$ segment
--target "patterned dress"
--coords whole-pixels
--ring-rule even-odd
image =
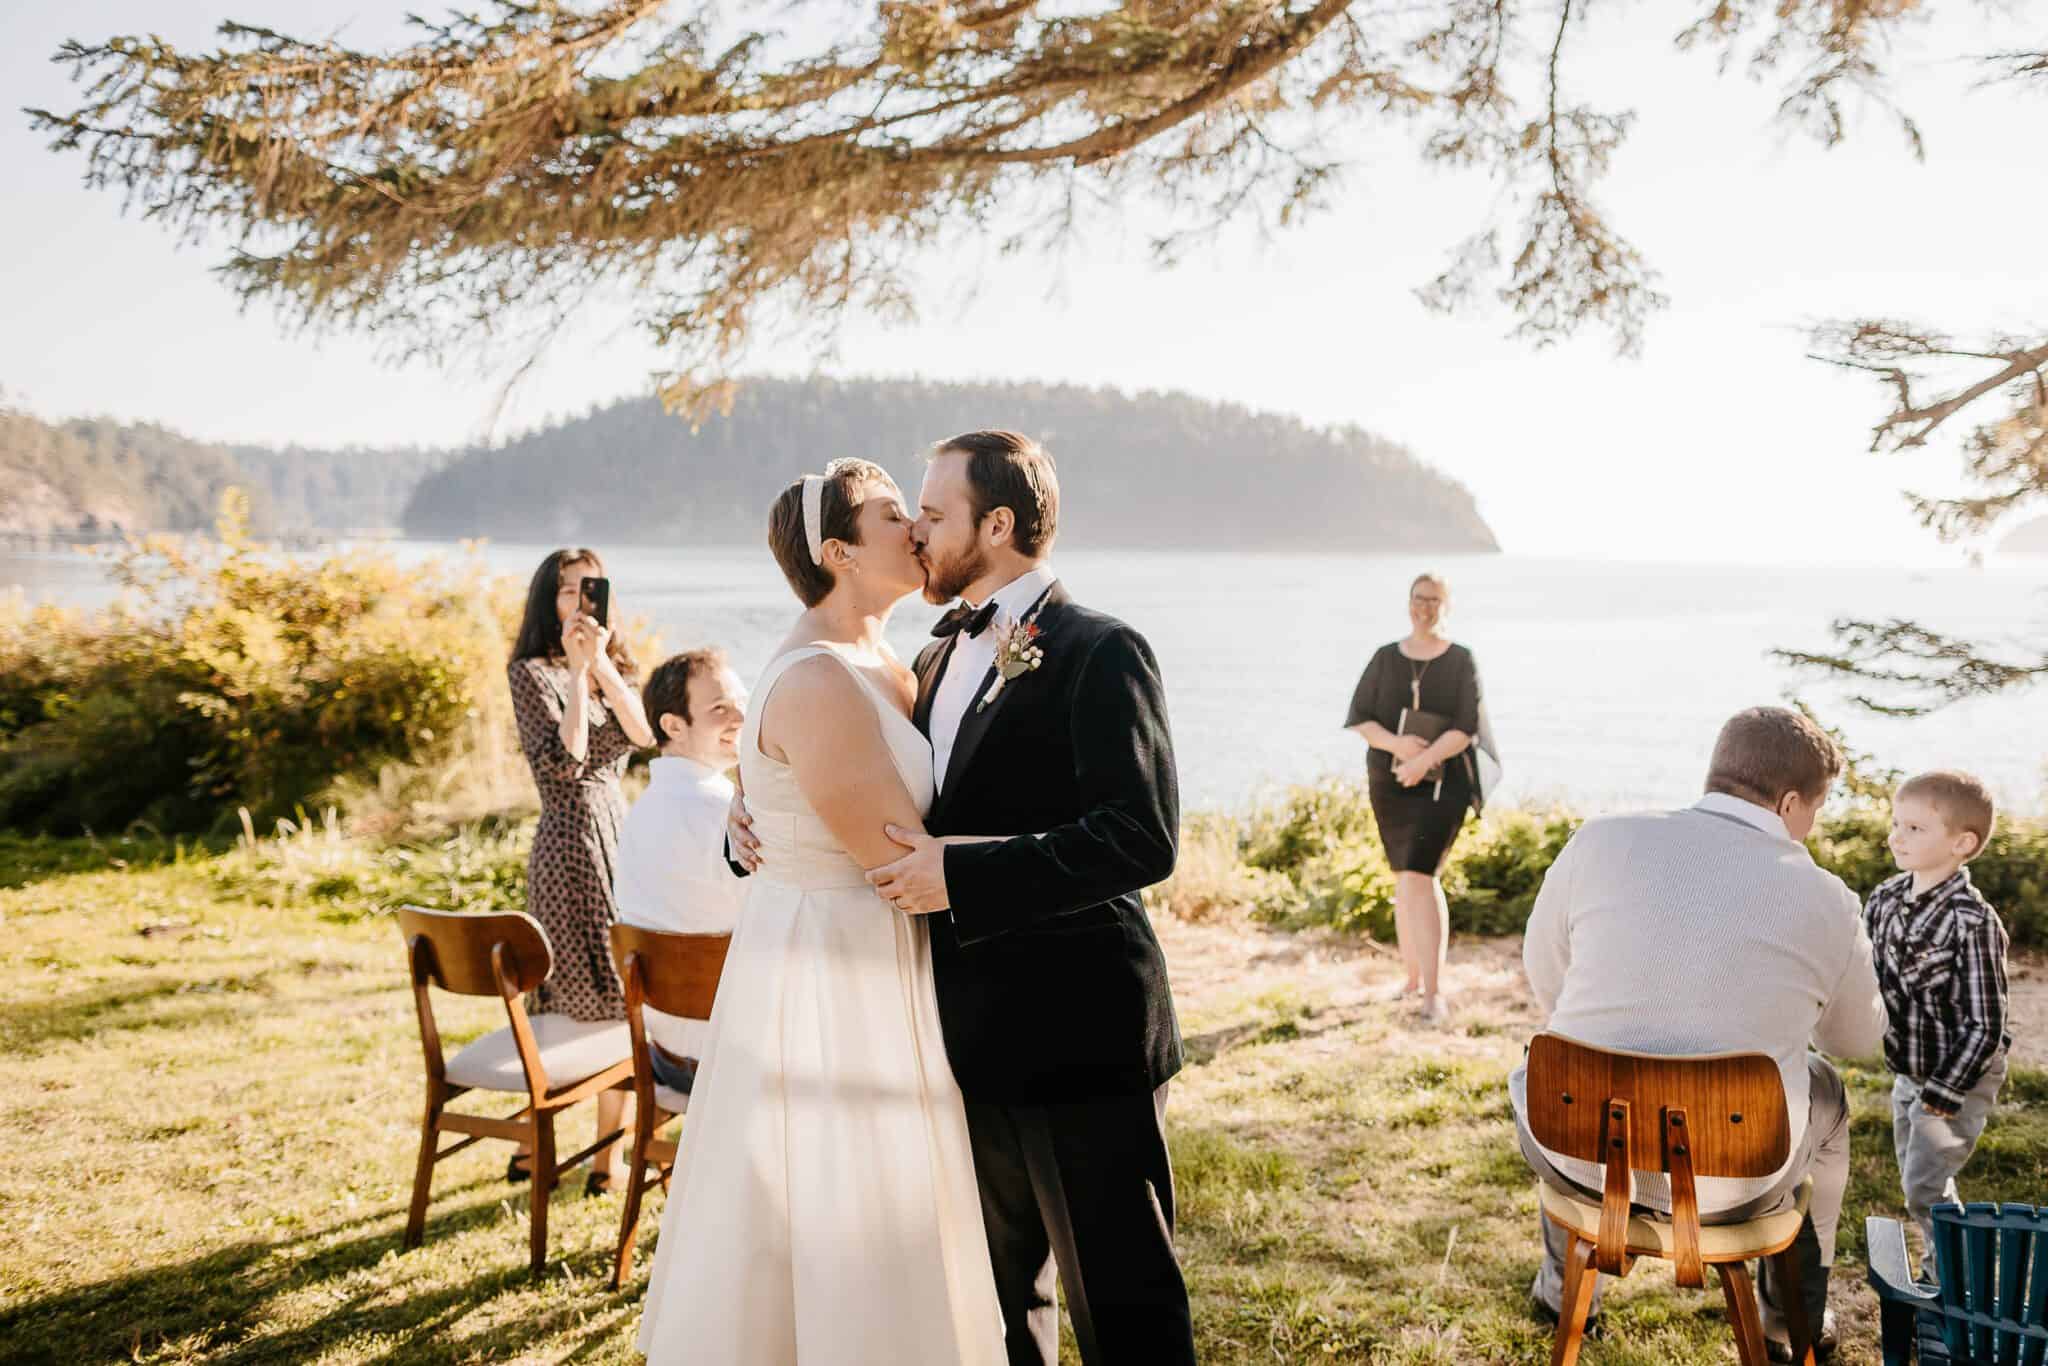
[[[555,959],[549,978],[530,996],[527,1009],[587,1022],[624,1019],[623,987],[610,954],[609,930],[617,918],[613,892],[615,851],[625,810],[620,781],[634,746],[604,700],[594,696],[589,704],[586,755],[580,762],[569,755],[559,735],[572,676],[562,661],[528,657],[507,666],[519,737],[540,794],[541,812],[528,864],[528,909],[545,930]]]

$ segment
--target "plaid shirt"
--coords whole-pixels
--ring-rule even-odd
[[[1882,883],[1870,896],[1863,915],[1873,949],[1874,965],[1889,1018],[1885,1040],[1886,1061],[1895,1072],[1921,1083],[1923,1100],[1942,1110],[1957,1110],[2000,1051],[2012,1042],[2007,1030],[2006,931],[1994,910],[1974,887],[1966,867],[1922,894],[1912,894],[1913,874],[1902,873]]]

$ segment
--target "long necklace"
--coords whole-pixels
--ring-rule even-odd
[[[1417,662],[1411,658],[1409,662],[1411,666],[1411,708],[1415,711],[1421,711],[1420,684],[1430,664],[1434,662],[1434,658]]]

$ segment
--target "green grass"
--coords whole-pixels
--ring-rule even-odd
[[[503,1146],[483,1144],[440,1169],[424,1248],[399,1252],[421,1097],[419,1049],[396,934],[380,907],[405,899],[450,906],[516,897],[524,832],[472,829],[438,844],[371,848],[314,830],[257,850],[0,840],[0,1146],[0,1228],[0,1359],[8,1362],[281,1363],[627,1362],[662,1201],[646,1213],[638,1279],[617,1295],[604,1289],[620,1202],[585,1198],[573,1179],[554,1198],[551,1267],[538,1284],[526,1277],[524,1196],[502,1182]],[[1481,1020],[1446,1034],[1410,1033],[1386,1007],[1331,1003],[1299,990],[1256,989],[1181,1002],[1196,1064],[1175,1082],[1170,1113],[1181,1240],[1204,1362],[1474,1363],[1547,1361],[1548,1332],[1524,1317],[1523,1294],[1536,1262],[1533,1192],[1514,1146],[1503,1081],[1519,1050],[1520,1030]],[[1717,1295],[1674,1291],[1667,1272],[1647,1264],[1614,1288],[1608,1339],[1586,1353],[1596,1366],[1732,1361]],[[2048,1075],[2020,1070],[1968,1176],[1974,1199],[2048,1196]],[[1862,1215],[1898,1207],[1882,1069],[1853,1069],[1855,1167],[1837,1286],[1859,1287]],[[451,1042],[496,1025],[490,1003],[445,1002]],[[1847,1361],[1870,1360],[1868,1313],[1850,1312]],[[582,1146],[588,1110],[565,1125],[564,1143]]]

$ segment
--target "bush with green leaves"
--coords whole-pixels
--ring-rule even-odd
[[[1289,928],[1324,925],[1392,941],[1394,877],[1378,839],[1364,785],[1345,779],[1295,787],[1238,820],[1238,852],[1243,865],[1266,876],[1250,906],[1254,917]],[[1453,932],[1486,935],[1521,933],[1550,865],[1582,820],[1562,809],[1535,810],[1498,806],[1469,821],[1451,851],[1442,875]],[[2048,949],[2048,821],[2004,814],[1985,851],[1970,864],[1974,882],[2001,913],[2015,946]],[[1861,792],[1825,814],[1809,843],[1817,862],[1839,876],[1861,897],[1897,871],[1887,847],[1889,807],[1869,792]]]
[[[160,537],[130,544],[110,565],[125,595],[115,606],[91,615],[12,602],[0,610],[0,827],[58,833],[119,830],[139,821],[176,832],[223,828],[245,807],[262,826],[316,800],[340,778],[389,764],[447,760],[466,723],[501,703],[504,658],[519,600],[509,585],[486,576],[477,561],[404,566],[377,550],[357,550],[309,560],[280,555],[247,538],[245,501],[230,490],[214,542]]]

